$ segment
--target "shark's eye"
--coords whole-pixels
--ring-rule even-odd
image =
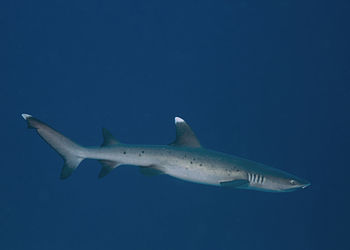
[[[291,179],[293,180],[288,181],[290,182],[290,184],[294,185],[295,184],[295,180]]]

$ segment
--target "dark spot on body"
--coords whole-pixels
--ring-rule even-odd
[[[126,154],[125,150],[123,153],[124,154]]]
[[[189,163],[192,164],[192,161]]]
[[[145,151],[142,151],[142,155],[144,152]]]
[[[141,156],[141,154],[138,155]]]
[[[202,166],[202,164],[198,164],[201,166]]]

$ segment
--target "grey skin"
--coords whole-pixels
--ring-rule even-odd
[[[61,179],[65,179],[70,176],[83,159],[96,159],[101,163],[102,167],[99,177],[100,179],[109,173],[115,168],[121,165],[135,165],[140,167],[141,173],[152,176],[162,174],[166,174],[182,180],[209,185],[229,187],[271,192],[288,192],[304,188],[311,184],[307,181],[299,178],[283,171],[269,167],[259,163],[230,155],[206,149],[202,147],[192,130],[182,118],[175,117],[176,133],[176,138],[174,142],[168,145],[133,145],[120,143],[105,129],[103,129],[104,143],[99,147],[86,147],[80,146],[39,120],[27,114],[22,114],[22,117],[28,122],[28,127],[36,129],[39,135],[54,149],[64,158],[64,165],[61,174]]]

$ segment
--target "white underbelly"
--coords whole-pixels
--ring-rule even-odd
[[[192,169],[184,167],[180,167],[176,166],[177,167],[170,166],[166,166],[165,169],[166,174],[167,174],[173,177],[183,180],[202,184],[214,185],[218,186],[220,185],[219,180],[219,178],[212,174],[207,171],[204,171],[200,169]]]

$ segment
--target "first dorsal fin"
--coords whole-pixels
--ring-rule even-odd
[[[114,145],[119,143],[107,129],[103,128],[102,131],[104,141],[103,142],[101,146],[101,147],[105,146]]]
[[[174,142],[169,145],[178,146],[184,146],[197,148],[195,147],[201,147],[199,140],[196,137],[194,133],[190,127],[184,120],[179,117],[175,117],[176,134],[176,138]]]

